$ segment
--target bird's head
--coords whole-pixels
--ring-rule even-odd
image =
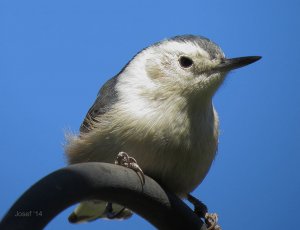
[[[125,83],[132,92],[135,91],[140,94],[149,97],[164,99],[165,98],[180,95],[185,97],[198,96],[211,98],[214,93],[222,83],[227,73],[232,70],[253,63],[261,58],[258,56],[252,56],[226,59],[220,47],[208,39],[203,37],[188,35],[178,36],[157,43],[143,50],[134,57],[124,69],[122,74],[127,75],[119,80]]]

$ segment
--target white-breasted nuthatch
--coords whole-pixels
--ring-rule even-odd
[[[114,77],[105,83],[99,92],[95,102],[88,112],[80,128],[80,134],[69,137],[65,148],[69,164],[95,161],[113,163],[118,153],[124,151],[137,160],[138,164],[145,174],[156,180],[166,188],[183,199],[200,184],[206,175],[215,157],[218,145],[219,123],[218,116],[212,104],[212,97],[224,80],[229,71],[252,63],[260,59],[259,55],[227,59],[221,49],[214,43],[207,38],[190,35],[183,35],[164,40],[142,50]],[[106,203],[99,201],[87,201],[81,203],[72,214],[74,222],[83,221],[106,217],[107,207]],[[110,208],[116,212],[123,208],[114,204]],[[130,217],[130,212],[123,211],[123,217]]]

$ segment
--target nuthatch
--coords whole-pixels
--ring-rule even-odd
[[[80,135],[69,136],[65,149],[70,164],[85,162],[101,162],[114,163],[117,154],[123,150],[136,160],[143,172],[183,199],[200,184],[208,172],[215,157],[218,145],[219,125],[219,119],[212,103],[212,97],[225,79],[229,71],[253,63],[261,58],[257,56],[252,56],[226,59],[224,54],[218,46],[207,38],[190,35],[183,35],[164,40],[142,50],[114,77],[105,83],[98,94],[96,100],[88,112],[80,128]],[[72,214],[73,222],[86,221],[107,216],[108,210],[117,213],[121,210],[119,217],[127,218],[131,215],[130,211],[115,204],[109,204],[99,201],[87,201],[81,203]]]

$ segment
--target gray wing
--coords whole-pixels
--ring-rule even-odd
[[[105,83],[100,90],[94,103],[87,113],[85,118],[83,122],[80,127],[80,132],[82,133],[86,133],[93,129],[93,123],[97,121],[98,121],[100,116],[104,114],[111,109],[112,105],[117,101],[117,97],[118,97],[115,87],[118,80],[118,75],[117,75]],[[97,116],[97,120],[96,119]]]

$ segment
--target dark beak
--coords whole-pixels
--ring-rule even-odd
[[[228,59],[224,59],[216,68],[217,70],[224,71],[228,71],[242,67],[253,63],[261,59],[261,56],[249,56],[245,57],[241,57]]]

